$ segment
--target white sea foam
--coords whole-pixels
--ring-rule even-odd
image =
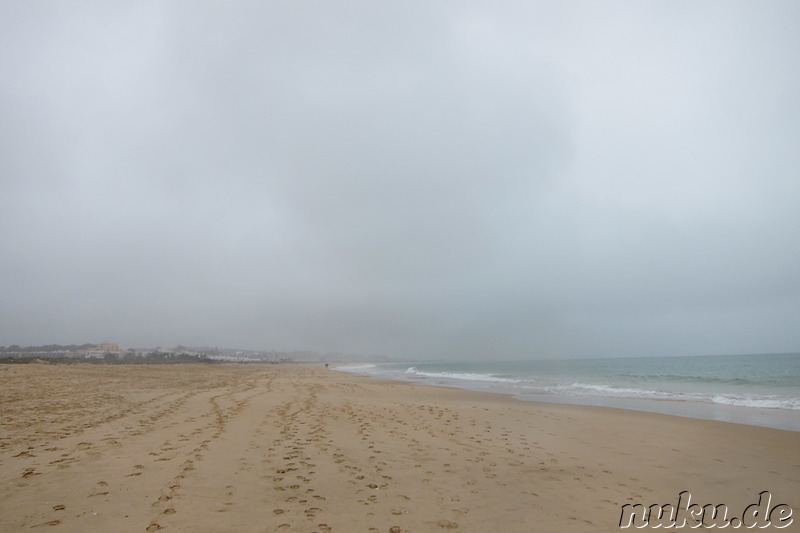
[[[710,399],[713,403],[743,407],[778,409],[800,410],[800,400],[793,398],[786,398],[770,396],[745,396],[715,395]]]
[[[408,375],[425,377],[429,378],[450,379],[485,382],[504,383],[519,383],[523,380],[502,377],[490,374],[468,373],[446,372],[423,372],[419,371],[414,367],[410,367],[404,372]]]
[[[333,369],[346,372],[359,373],[372,373],[368,371],[377,369],[377,365],[373,364],[358,364],[354,365],[349,365],[337,366]]]
[[[543,394],[554,394],[572,396],[589,396],[628,399],[641,399],[692,402],[711,403],[743,407],[777,409],[800,410],[800,399],[770,395],[736,395],[706,394],[698,392],[691,393],[619,387],[606,385],[579,383],[574,383],[568,386],[530,387],[529,392],[535,392]]]
[[[589,384],[575,382],[569,388],[573,392],[596,395],[632,398],[672,399],[680,397],[681,395],[662,391],[633,388],[618,387],[599,384]]]

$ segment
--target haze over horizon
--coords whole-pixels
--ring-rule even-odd
[[[173,1],[37,3],[11,0],[0,5],[0,345],[68,344],[108,340],[129,347],[188,345],[386,355],[390,357],[488,360],[800,352],[800,31],[800,4],[792,1],[622,2],[371,2],[349,0],[335,4]]]

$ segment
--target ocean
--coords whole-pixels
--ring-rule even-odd
[[[508,394],[523,400],[614,407],[800,431],[800,353],[786,354],[622,358],[571,360],[542,360],[503,362],[419,362],[338,366],[338,370],[384,378],[418,383]]]

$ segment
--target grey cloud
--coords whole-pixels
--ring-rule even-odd
[[[70,7],[17,2],[0,7],[0,66],[6,74],[0,82],[0,242],[4,259],[0,268],[0,345],[113,340],[128,345],[211,344],[258,348],[312,349],[429,357],[506,358],[797,350],[800,301],[797,209],[798,65],[797,8],[792,2],[749,3],[566,5],[560,3],[304,4],[145,2],[123,7],[85,1]]]

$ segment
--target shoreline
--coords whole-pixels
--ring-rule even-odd
[[[503,388],[502,383],[480,382],[472,382],[466,380],[420,377],[395,377],[365,372],[363,370],[375,365],[349,365],[343,364],[330,367],[335,370],[351,374],[403,383],[432,387],[440,387],[479,392],[485,392],[509,396],[525,402],[603,407],[669,415],[692,419],[724,422],[791,431],[800,432],[800,411],[789,409],[744,406],[688,400],[654,399],[644,398],[619,398],[608,396],[569,396],[561,394],[526,393],[510,388]]]
[[[275,532],[430,531],[526,533],[534,529],[571,532],[617,531],[622,505],[675,502],[680,492],[689,491],[697,504],[725,504],[735,516],[768,490],[777,502],[800,510],[800,433],[774,429],[611,408],[522,401],[506,395],[411,384],[326,369],[321,365],[222,365],[56,367],[48,365],[0,368],[0,404],[4,414],[0,431],[0,530],[12,532],[41,527],[60,532],[96,531]]]

